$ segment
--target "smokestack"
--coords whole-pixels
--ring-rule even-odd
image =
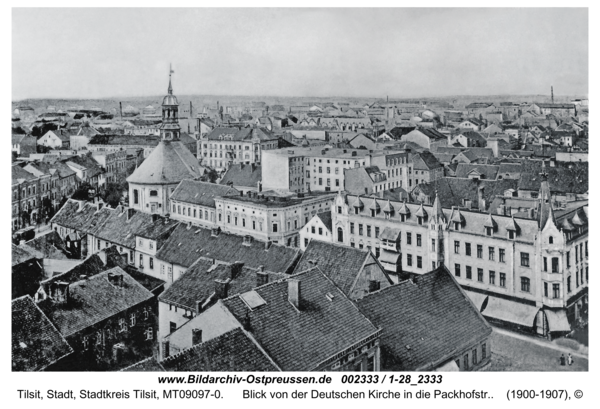
[[[551,86],[551,101],[553,105],[554,103],[554,97],[553,90],[553,86]]]
[[[202,343],[202,330],[197,328],[193,328],[195,329],[192,329],[192,346]]]
[[[122,120],[122,104],[123,103],[119,102],[120,110],[120,117]]]
[[[485,212],[485,208],[486,208],[485,204],[484,195],[484,188],[483,186],[479,186],[478,189],[478,206],[480,211]]]
[[[301,284],[300,280],[294,279],[288,279],[288,301],[298,309],[301,309],[302,300],[301,297]]]

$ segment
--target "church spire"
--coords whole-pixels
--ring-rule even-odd
[[[173,94],[171,82],[171,74],[174,73],[174,72],[171,67],[171,63],[170,65],[169,76],[169,83],[168,90],[168,94],[171,95]]]
[[[544,228],[549,219],[554,225],[556,225],[556,221],[552,207],[551,194],[548,181],[548,174],[545,167],[545,162],[542,162],[542,172],[540,173],[541,179],[540,196],[539,194],[540,199],[539,226],[540,230]]]

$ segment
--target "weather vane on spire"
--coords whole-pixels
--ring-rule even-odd
[[[173,74],[174,72],[172,69],[171,64],[170,62],[169,75],[169,79],[168,94],[172,94],[171,76],[172,72]]]

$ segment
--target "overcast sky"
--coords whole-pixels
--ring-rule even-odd
[[[173,87],[176,94],[318,96],[400,97],[507,94],[548,94],[552,84],[556,95],[586,95],[588,91],[588,9],[554,9],[13,9],[12,70],[13,100],[28,98],[87,98],[157,95],[166,93],[169,61],[174,65]]]

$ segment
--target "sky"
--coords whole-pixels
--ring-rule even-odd
[[[466,95],[549,94],[551,84],[556,95],[588,95],[588,10],[584,8],[566,8],[405,9],[126,9],[64,9],[14,8],[12,12],[12,99],[39,98],[94,98],[161,95],[166,92],[169,67],[172,63],[174,94],[233,95],[377,97],[391,98]]]

